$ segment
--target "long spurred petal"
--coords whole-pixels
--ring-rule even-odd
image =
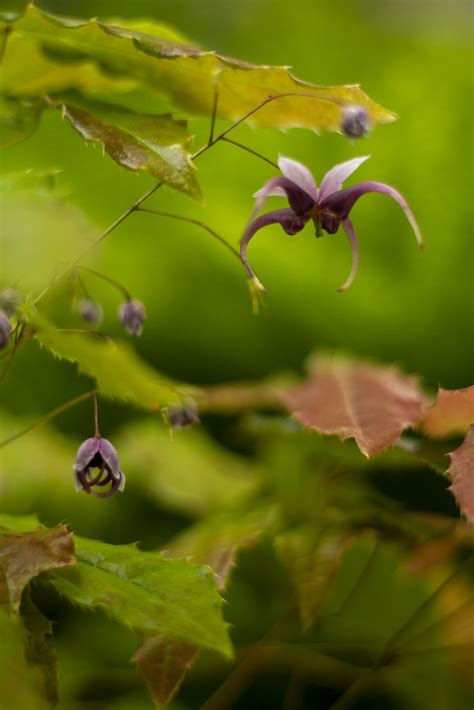
[[[358,241],[351,220],[348,218],[342,221],[342,224],[350,243],[352,255],[352,264],[350,273],[346,281],[337,290],[341,292],[347,290],[353,282],[358,269],[359,257],[359,250]]]
[[[318,188],[313,176],[308,168],[304,165],[294,160],[283,156],[279,156],[278,165],[283,175],[295,183],[308,194],[312,197],[316,203],[318,199]]]
[[[247,250],[248,244],[257,231],[264,227],[275,223],[279,223],[287,234],[294,235],[303,229],[309,218],[305,216],[298,216],[291,208],[287,208],[269,212],[251,221],[248,226],[240,242],[240,254],[242,262],[251,280],[256,277],[247,259]]]
[[[321,183],[319,194],[319,203],[321,203],[333,193],[338,191],[341,187],[343,183],[361,164],[367,160],[370,156],[362,156],[364,157],[355,158],[335,166],[326,173]]]
[[[409,222],[413,229],[420,248],[423,248],[423,239],[420,229],[410,208],[405,200],[399,192],[392,187],[383,183],[372,181],[366,181],[340,191],[329,196],[320,206],[334,214],[338,218],[342,220],[346,219],[355,202],[364,194],[372,192],[376,192],[390,196],[397,201],[405,213]]]
[[[278,176],[269,180],[254,196],[256,199],[253,215],[254,217],[259,212],[267,198],[273,195],[286,195],[291,208],[295,213],[299,215],[309,211],[314,206],[315,201],[309,194],[293,181],[284,176]]]

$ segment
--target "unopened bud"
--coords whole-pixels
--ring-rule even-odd
[[[77,313],[80,318],[86,322],[92,324],[97,324],[102,321],[103,313],[102,306],[97,302],[89,298],[84,298],[79,301],[77,305]]]
[[[2,311],[0,311],[0,350],[6,347],[9,341],[11,332],[11,325],[6,314]]]
[[[16,311],[21,302],[21,298],[19,293],[15,289],[11,288],[7,288],[0,292],[0,310],[4,312],[10,318]]]
[[[118,314],[120,320],[130,335],[137,337],[141,335],[144,322],[147,316],[144,304],[136,299],[131,299],[126,301],[120,306]]]
[[[340,120],[340,131],[346,136],[350,138],[357,138],[366,136],[371,126],[370,118],[367,112],[362,106],[356,105],[349,105],[342,108]]]
[[[167,416],[172,428],[176,430],[199,422],[199,415],[197,407],[194,401],[191,401],[186,404],[181,406],[173,406],[168,409]]]

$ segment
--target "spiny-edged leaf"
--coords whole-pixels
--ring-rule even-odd
[[[194,662],[199,650],[197,646],[184,643],[169,637],[160,635],[147,638],[135,654],[133,659],[143,676],[148,686],[150,693],[158,708],[164,708],[172,698],[179,688],[185,674]]]
[[[21,605],[21,619],[27,635],[26,644],[26,658],[32,664],[37,666],[43,677],[43,692],[47,701],[54,705],[58,702],[57,656],[52,643],[52,624],[39,610],[31,599],[30,589],[26,589],[23,595]]]
[[[23,591],[29,582],[41,572],[63,566],[74,565],[75,561],[73,537],[62,524],[50,529],[39,527],[27,532],[16,532],[3,525],[0,517],[0,568],[3,572],[4,578],[0,580],[0,603],[8,605],[14,612],[18,612]]]
[[[308,628],[313,624],[318,611],[328,592],[338,567],[342,553],[349,541],[348,531],[328,528],[316,528],[304,527],[281,534],[275,540],[276,549],[296,589],[299,609],[304,627]]]
[[[250,122],[256,125],[284,128],[305,127],[317,130],[339,130],[341,104],[357,104],[366,108],[374,125],[394,120],[393,114],[375,103],[356,85],[325,87],[303,82],[293,77],[286,67],[257,66],[200,49],[170,38],[169,29],[147,22],[146,32],[93,20],[86,22],[72,21],[47,15],[31,6],[24,17],[17,21],[14,28],[28,41],[34,40],[63,51],[63,62],[69,53],[76,65],[80,58],[93,59],[106,70],[122,76],[131,76],[169,99],[178,106],[194,114],[211,115],[217,83],[219,91],[217,113],[219,117],[235,119],[245,114],[270,96],[291,93],[311,94],[319,99],[288,97],[274,101],[253,115]],[[51,92],[47,82],[43,82],[41,93]]]
[[[309,380],[289,391],[285,397],[286,405],[292,414],[306,427],[328,434],[336,434],[343,440],[354,437],[361,451],[368,456],[381,452],[396,441],[405,428],[416,425],[420,418],[424,399],[416,378],[403,375],[394,367],[385,367],[349,360],[319,357],[314,360],[313,375]]]
[[[56,356],[78,364],[80,372],[88,375],[95,379],[102,395],[112,398],[124,400],[147,410],[156,411],[169,404],[179,404],[181,395],[177,385],[158,373],[149,365],[142,360],[129,345],[123,342],[115,342],[97,335],[57,330],[36,314],[30,313],[31,320],[36,327],[36,339]]]
[[[158,501],[161,506],[195,516],[201,516],[226,506],[232,506],[256,489],[257,482],[254,472],[247,462],[221,447],[200,429],[189,427],[178,432],[172,438],[159,422],[147,420],[128,427],[116,438],[117,446],[122,453],[121,460],[129,482],[141,488],[148,497]]]
[[[439,389],[436,401],[425,413],[421,426],[424,432],[428,435],[434,437],[447,437],[455,434],[464,433],[469,426],[474,423],[474,385],[463,389],[451,390]]]
[[[170,115],[146,115],[98,102],[86,101],[73,96],[71,101],[68,97],[62,105],[64,114],[86,141],[99,142],[116,163],[132,171],[146,171],[164,184],[198,200],[202,197],[197,180],[195,169],[191,161],[188,147],[192,139],[187,130],[187,122],[174,120]]]
[[[15,144],[26,138],[34,132],[38,125],[41,113],[41,105],[38,101],[25,99],[9,99],[5,97],[0,97],[0,148],[4,148]]]
[[[5,609],[0,607],[0,707],[4,710],[44,710],[51,707],[44,697],[42,691],[42,679],[39,670],[27,662],[25,655],[25,633],[19,618],[13,616]]]
[[[275,528],[278,518],[278,512],[274,506],[262,505],[249,511],[247,507],[239,506],[208,518],[179,534],[167,546],[166,553],[178,557],[191,557],[195,562],[208,564],[216,576],[217,585],[220,590],[225,587],[239,551],[254,544],[264,532],[268,534]]]
[[[100,608],[120,622],[145,635],[162,634],[172,636],[184,642],[206,647],[228,655],[232,653],[226,625],[222,618],[221,601],[215,585],[211,570],[207,567],[196,567],[185,560],[167,559],[158,553],[142,552],[132,545],[116,546],[97,541],[75,537],[77,564],[74,569],[50,573],[42,579],[53,584],[60,593],[74,603],[91,608]]]
[[[451,463],[447,473],[450,475],[452,482],[451,490],[461,510],[471,522],[474,522],[474,426],[471,426],[463,443],[454,451],[449,454]]]

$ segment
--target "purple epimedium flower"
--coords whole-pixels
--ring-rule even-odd
[[[322,231],[335,235],[341,224],[347,236],[352,250],[352,267],[349,277],[338,290],[346,290],[352,283],[357,271],[359,254],[357,238],[349,214],[356,201],[366,193],[377,192],[390,196],[401,206],[415,233],[419,246],[423,246],[422,235],[411,210],[401,194],[391,186],[375,181],[365,181],[347,188],[341,189],[343,183],[369,156],[353,159],[333,167],[323,178],[319,189],[309,170],[303,164],[285,157],[280,157],[278,163],[282,175],[270,179],[254,196],[256,200],[251,219],[240,243],[240,256],[251,282],[252,287],[259,291],[265,290],[253,271],[247,259],[247,250],[248,244],[257,231],[268,225],[278,223],[288,235],[294,235],[301,231],[311,219],[314,224],[317,238],[322,236]],[[275,210],[257,217],[258,213],[269,196],[285,196],[290,206],[284,209]]]
[[[74,466],[74,472],[77,491],[82,490],[97,497],[108,497],[119,491],[123,491],[125,486],[125,476],[121,470],[117,452],[112,444],[106,439],[97,436],[86,439],[78,449]],[[106,490],[92,490],[96,487],[101,488],[109,484],[111,486]]]
[[[0,310],[0,350],[7,346],[10,338],[11,332],[11,325],[9,320],[7,316],[4,312]]]
[[[136,299],[129,299],[120,306],[118,314],[120,320],[129,334],[132,336],[137,337],[141,335],[143,328],[143,326],[147,316],[145,307],[143,303]]]

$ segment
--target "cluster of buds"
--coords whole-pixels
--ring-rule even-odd
[[[118,311],[118,316],[120,321],[125,328],[129,335],[136,337],[140,336],[142,332],[144,323],[147,317],[146,309],[143,303],[136,299],[129,298],[121,304]],[[91,325],[97,325],[102,321],[103,315],[103,310],[101,304],[88,297],[78,300],[76,307],[76,313],[82,320]]]

